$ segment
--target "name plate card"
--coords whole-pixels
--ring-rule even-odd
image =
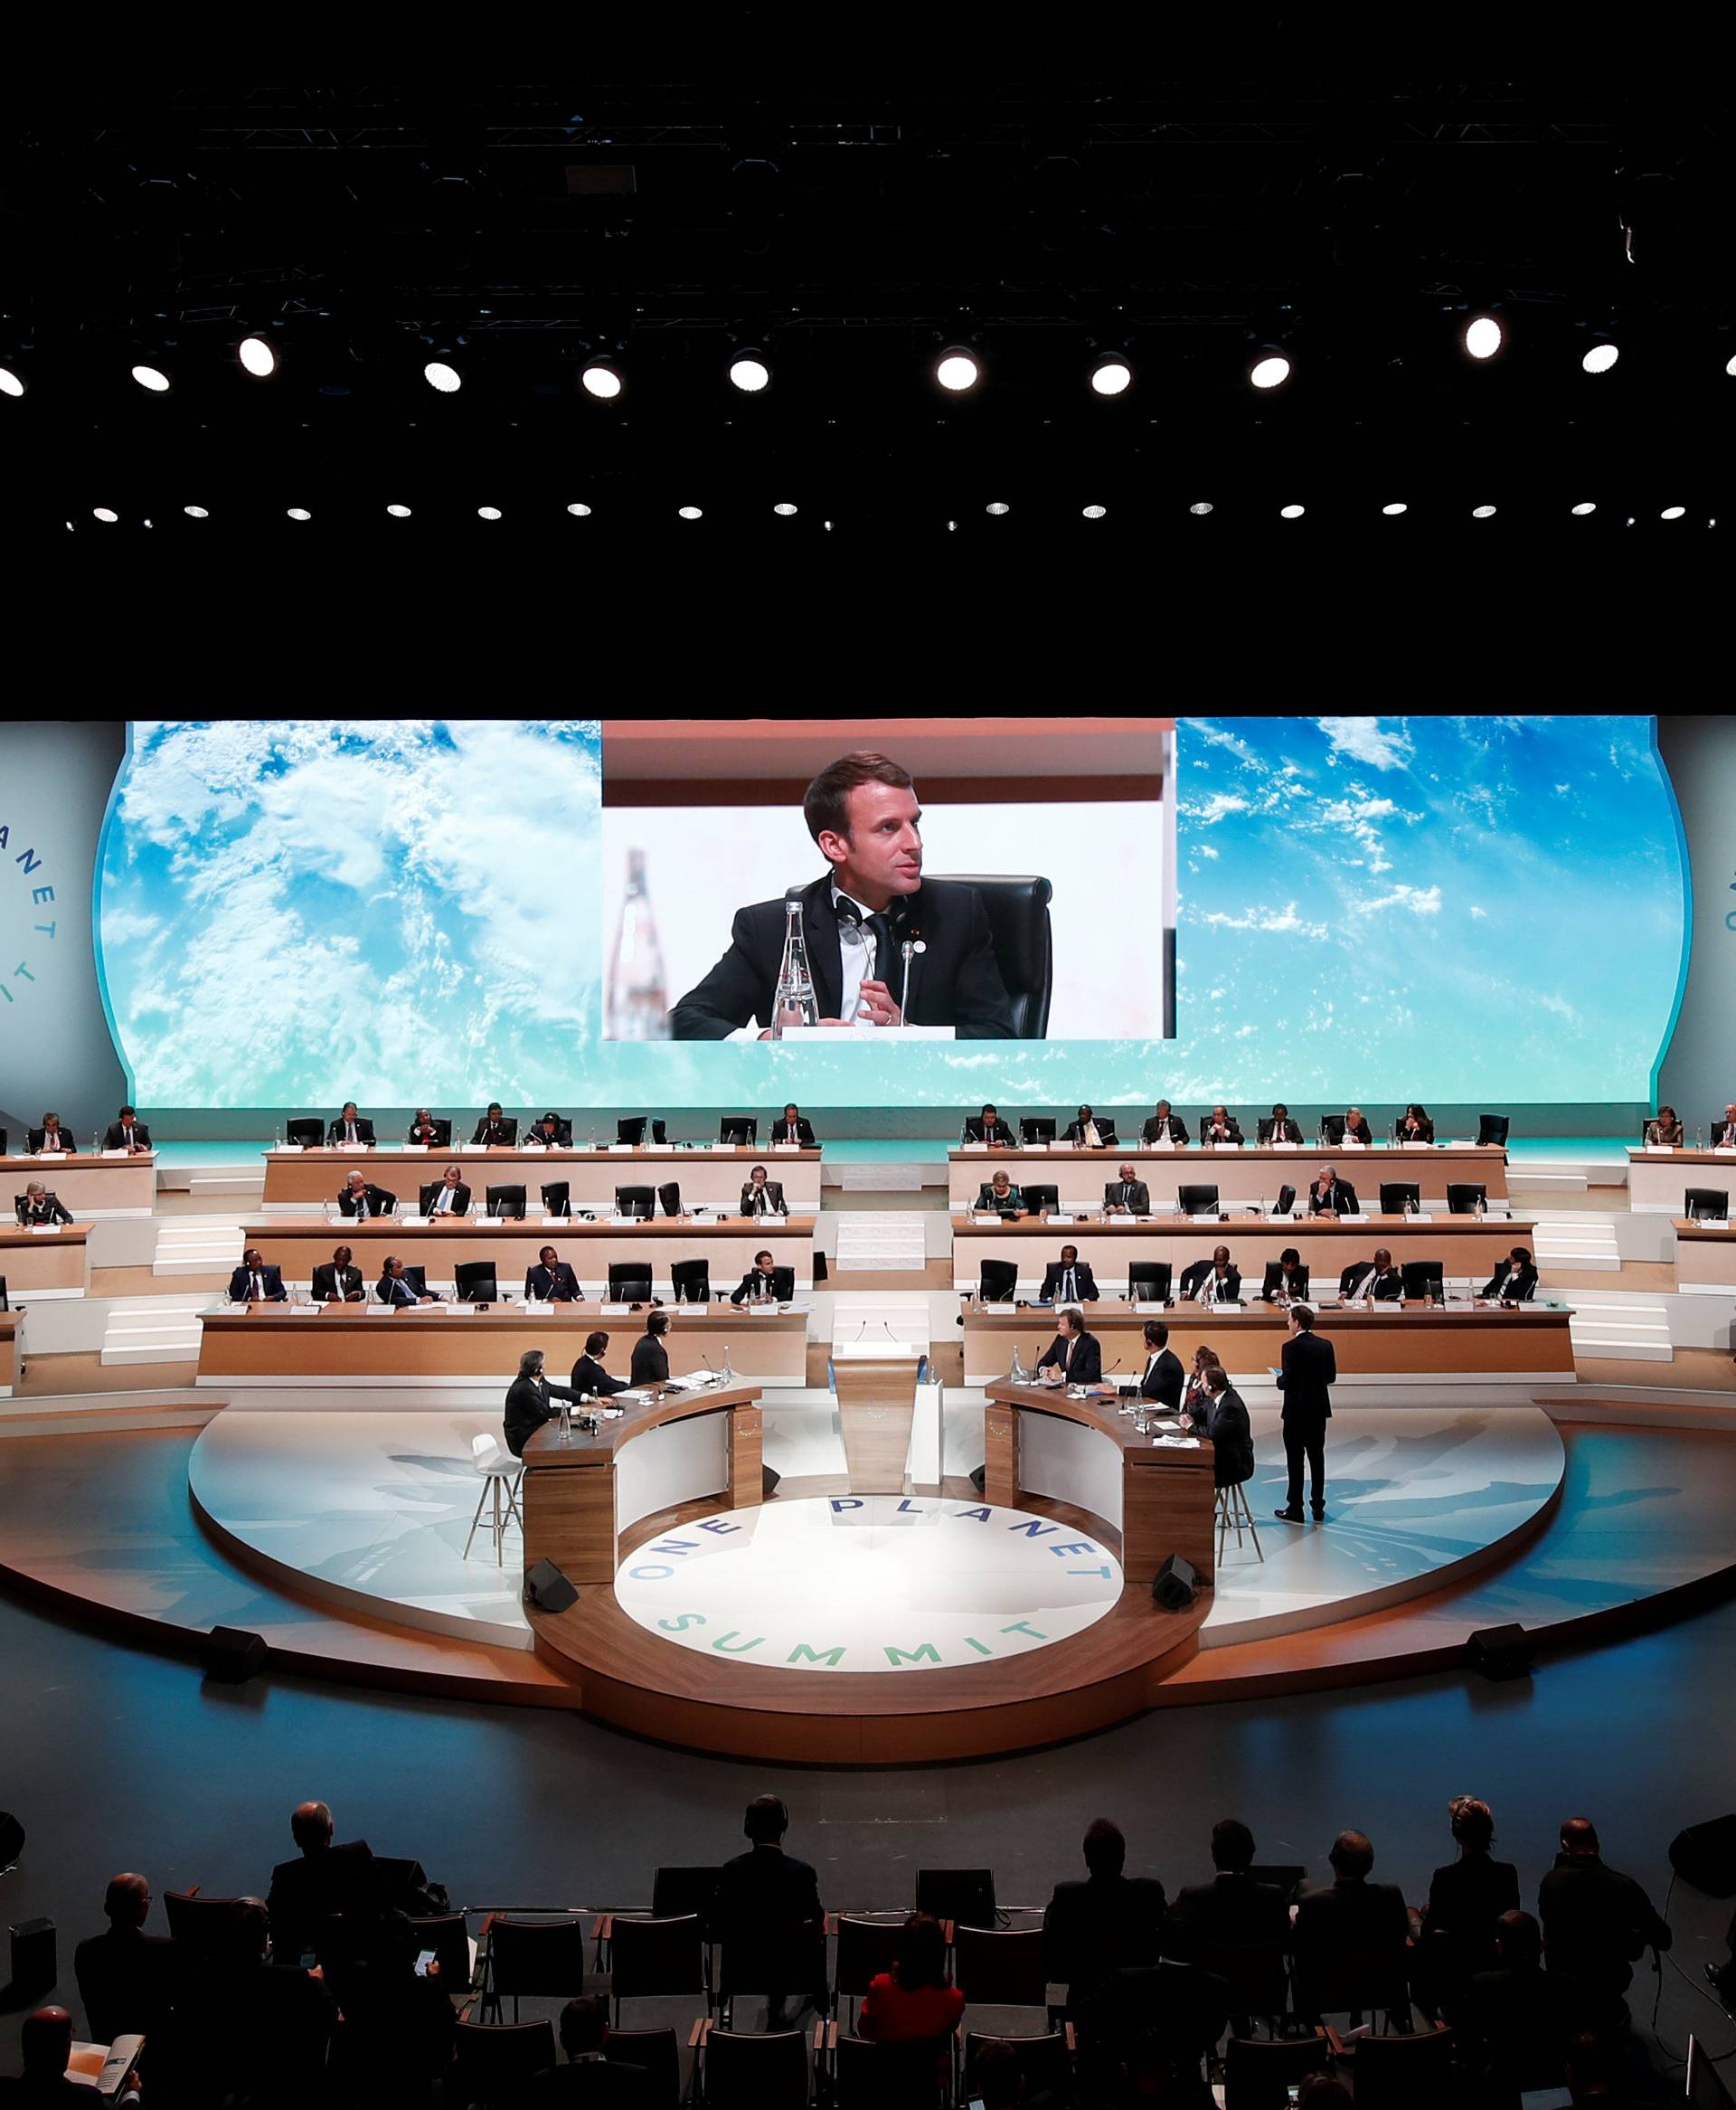
[[[959,1146],[961,1153],[978,1154],[986,1154],[990,1147],[986,1142],[967,1140]]]
[[[1167,1308],[1161,1301],[1135,1301],[1132,1309],[1136,1314],[1160,1314]]]
[[[1071,1226],[1076,1220],[1071,1213],[1055,1213],[1052,1212],[1044,1219],[1049,1225]]]
[[[628,1314],[631,1308],[627,1303],[605,1301],[599,1305],[600,1314],[607,1316],[624,1316]]]
[[[999,1228],[1003,1220],[997,1214],[973,1213],[971,1220],[975,1227],[990,1228]]]
[[[1059,1148],[1046,1140],[1032,1140],[1024,1143],[1022,1148],[1028,1152],[1046,1152],[1052,1148]]]
[[[1362,1151],[1369,1147],[1359,1140],[1346,1137],[1337,1146],[1323,1145],[1323,1149],[1337,1149],[1345,1151]]]
[[[1287,1140],[1274,1140],[1269,1146],[1272,1150],[1299,1151],[1304,1146],[1297,1142]]]
[[[800,1144],[785,1141],[778,1141],[769,1146],[774,1152],[796,1154],[804,1147]]]
[[[33,1235],[57,1235],[63,1229],[59,1221],[45,1225],[37,1225],[30,1226]]]

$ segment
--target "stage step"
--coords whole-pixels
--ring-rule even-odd
[[[1569,1325],[1574,1353],[1590,1358],[1671,1363],[1675,1360],[1667,1306],[1661,1301],[1616,1293],[1573,1292],[1573,1312]]]
[[[1580,1271],[1618,1273],[1622,1264],[1614,1222],[1607,1217],[1586,1215],[1539,1215],[1535,1220],[1535,1258],[1540,1267],[1569,1267]]]
[[[105,1367],[162,1362],[184,1362],[197,1359],[203,1331],[201,1313],[212,1300],[203,1293],[196,1297],[116,1300],[107,1313],[100,1360]]]
[[[241,1225],[230,1219],[200,1217],[164,1218],[159,1226],[152,1273],[161,1277],[230,1271],[241,1261],[244,1241]]]
[[[838,1225],[835,1265],[840,1274],[851,1272],[922,1271],[926,1262],[925,1219],[919,1212],[863,1211],[841,1215]]]

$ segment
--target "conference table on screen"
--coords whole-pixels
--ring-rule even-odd
[[[1718,1292],[1736,1297],[1736,1226],[1728,1222],[1716,1224],[1677,1218],[1674,1225],[1676,1241],[1675,1272],[1678,1288],[1687,1292]]]
[[[12,1301],[27,1292],[73,1295],[89,1288],[88,1254],[89,1223],[76,1223],[29,1229],[16,1225],[0,1231],[0,1276]]]
[[[573,1208],[611,1206],[617,1185],[658,1186],[673,1180],[681,1187],[683,1202],[736,1211],[752,1166],[764,1165],[769,1179],[782,1184],[787,1207],[812,1215],[820,1207],[820,1149],[602,1145],[563,1150],[464,1146],[438,1149],[384,1146],[360,1151],[347,1146],[296,1150],[278,1148],[265,1153],[264,1207],[300,1211],[333,1201],[352,1169],[413,1206],[419,1187],[439,1181],[447,1164],[458,1164],[480,1209],[487,1186],[523,1185],[533,1207],[544,1185],[566,1181]]]
[[[1316,1307],[1316,1331],[1333,1343],[1340,1373],[1348,1377],[1452,1373],[1572,1375],[1574,1367],[1569,1310],[1537,1304],[1508,1308],[1479,1300],[1432,1307],[1421,1302]],[[1278,1307],[1252,1301],[1239,1309],[1180,1302],[1172,1309],[1139,1308],[1118,1300],[1083,1306],[1086,1329],[1099,1340],[1105,1379],[1130,1383],[1146,1369],[1143,1327],[1154,1318],[1168,1325],[1168,1347],[1188,1366],[1200,1345],[1211,1346],[1232,1374],[1247,1379],[1278,1366],[1288,1329],[1288,1315]],[[991,1384],[1009,1368],[1014,1348],[1028,1367],[1047,1350],[1056,1332],[1054,1309],[984,1305],[973,1300],[964,1308],[964,1379],[969,1385]]]
[[[1736,1197],[1736,1148],[1704,1149],[1631,1147],[1628,1148],[1629,1208],[1639,1213],[1667,1213],[1679,1218],[1687,1215],[1686,1193],[1689,1188],[1723,1189],[1728,1197]]]
[[[37,1156],[9,1155],[0,1159],[0,1194],[21,1197],[29,1182],[38,1182],[55,1194],[76,1218],[151,1215],[156,1203],[156,1153],[115,1153]]]
[[[1445,1211],[1448,1183],[1480,1183],[1491,1202],[1505,1201],[1508,1193],[1506,1155],[1503,1148],[1466,1143],[1430,1147],[1278,1146],[1151,1148],[1143,1144],[1092,1150],[1063,1145],[1011,1150],[977,1146],[955,1147],[948,1151],[948,1203],[955,1211],[968,1207],[995,1169],[1006,1169],[1013,1183],[1040,1182],[1056,1186],[1061,1207],[1102,1206],[1105,1185],[1117,1181],[1118,1165],[1131,1163],[1157,1209],[1175,1208],[1181,1185],[1216,1185],[1222,1200],[1232,1206],[1272,1202],[1285,1183],[1303,1193],[1321,1167],[1328,1164],[1367,1201],[1375,1201],[1382,1181],[1419,1185],[1420,1208]]]
[[[644,1334],[647,1310],[633,1310],[592,1301],[529,1308],[521,1301],[479,1309],[425,1304],[395,1310],[351,1303],[316,1306],[279,1302],[218,1308],[203,1314],[196,1384],[238,1391],[250,1387],[320,1387],[340,1381],[384,1387],[395,1382],[466,1386],[494,1380],[505,1391],[526,1349],[542,1349],[551,1378],[563,1385],[593,1329],[610,1336],[605,1367],[624,1381],[629,1373],[632,1346]],[[740,1309],[714,1304],[665,1306],[672,1320],[664,1342],[673,1375],[722,1368],[726,1348],[730,1365],[747,1381],[789,1386],[806,1383],[807,1314],[805,1307]]]

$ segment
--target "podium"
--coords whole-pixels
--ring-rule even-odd
[[[852,1355],[846,1346],[834,1346],[834,1370],[850,1491],[863,1494],[903,1494],[916,1407],[916,1377],[922,1352],[916,1345],[877,1343],[871,1354]]]

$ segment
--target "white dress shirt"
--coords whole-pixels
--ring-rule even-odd
[[[872,911],[834,885],[830,893],[834,908],[847,903],[863,921],[855,925],[841,920],[839,928],[843,985],[839,1016],[844,1023],[855,1023],[860,1010],[862,984],[868,979],[880,979],[876,960],[877,941],[867,923]]]
[[[436,1216],[451,1212],[456,1190],[443,1182],[436,1190],[429,1213]]]

